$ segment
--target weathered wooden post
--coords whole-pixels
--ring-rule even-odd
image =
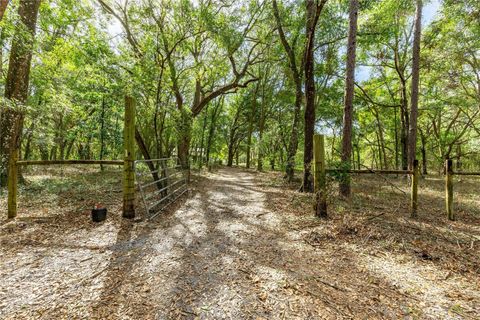
[[[323,135],[315,134],[313,139],[314,155],[314,186],[315,198],[316,200],[314,206],[315,211],[315,215],[319,217],[326,218],[327,216],[326,182],[325,163],[325,158],[324,137]]]
[[[123,190],[123,212],[122,216],[125,218],[135,218],[135,176],[134,171],[135,149],[135,102],[133,98],[129,96],[125,96],[124,135],[124,167]]]
[[[418,160],[415,159],[413,163],[412,181],[411,188],[411,217],[414,218],[417,216],[418,200],[418,189],[419,169],[419,164]]]
[[[12,152],[10,157],[8,169],[8,179],[7,183],[8,193],[8,218],[15,218],[17,214],[17,203],[18,181],[18,168],[17,164],[18,158],[18,148],[15,148]]]
[[[453,163],[451,159],[446,159],[445,164],[445,180],[446,202],[446,207],[447,215],[449,220],[455,220],[455,215],[453,209]]]

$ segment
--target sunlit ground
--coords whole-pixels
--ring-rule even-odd
[[[102,173],[97,168],[83,169],[68,169],[25,172],[27,183],[20,188],[18,218],[12,221],[6,220],[6,195],[1,196],[0,263],[0,318],[76,318],[83,317],[139,319],[206,318],[322,319],[359,318],[419,318],[448,319],[475,318],[479,317],[479,291],[480,199],[475,195],[479,180],[463,178],[455,183],[457,221],[449,222],[445,215],[442,177],[431,177],[420,181],[419,217],[413,221],[409,216],[409,189],[404,179],[365,176],[353,178],[353,199],[350,203],[337,198],[335,182],[330,184],[329,221],[319,220],[312,216],[312,196],[296,192],[297,185],[285,186],[279,173],[261,174],[235,169],[196,174],[190,193],[153,221],[142,220],[143,207],[138,203],[139,220],[127,221],[121,220],[121,170],[110,169]],[[94,203],[101,203],[109,209],[107,221],[95,224],[90,221],[90,210]]]

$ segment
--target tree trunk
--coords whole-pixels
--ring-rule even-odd
[[[105,98],[103,95],[102,100],[102,104],[101,119],[100,138],[100,150],[99,159],[102,160],[103,160],[104,152],[104,139],[105,115]],[[100,165],[101,171],[104,171],[104,166],[102,165]]]
[[[179,134],[178,151],[178,155],[181,167],[189,172],[190,169],[189,152],[191,137],[192,119],[190,111],[183,107],[180,111],[181,115],[180,124],[178,130]]]
[[[252,134],[253,130],[251,122],[254,120],[252,119],[251,118],[247,135],[247,139],[246,158],[246,168],[250,168],[251,154],[251,148]]]
[[[356,151],[357,157],[357,168],[360,169],[361,169],[361,161],[360,148],[358,143],[357,142],[356,147],[357,153]]]
[[[356,48],[357,21],[359,4],[357,0],[350,0],[349,17],[349,29],[347,55],[346,77],[345,84],[344,112],[343,119],[342,151],[341,159],[345,169],[351,169],[352,139],[353,107],[355,72]],[[350,179],[347,177],[340,182],[340,194],[345,197],[349,197],[351,193]]]
[[[259,132],[258,147],[257,166],[257,170],[259,171],[263,171],[263,159],[264,155],[263,136],[265,124],[265,108],[263,100],[262,102],[262,107],[261,116],[259,124]]]
[[[293,77],[293,81],[295,85],[295,103],[292,126],[287,151],[287,161],[285,169],[286,173],[285,177],[289,183],[294,179],[295,157],[298,147],[298,135],[300,116],[303,98],[302,84],[303,80],[303,62],[297,67],[296,55],[294,50],[295,48],[290,45],[287,40],[283,28],[276,0],[272,1],[274,15],[276,20],[277,28],[282,45],[288,58],[290,70]]]
[[[456,157],[456,170],[460,172],[461,170],[462,172],[462,164],[461,159],[462,153],[461,148],[461,144],[457,144]]]
[[[236,149],[238,138],[237,132],[239,128],[238,122],[240,115],[241,108],[239,107],[238,107],[235,114],[235,118],[233,120],[230,130],[229,134],[228,147],[228,152],[227,165],[228,167],[232,167]]]
[[[25,104],[28,96],[28,92],[30,69],[37,17],[41,0],[21,0],[19,4],[18,14],[20,18],[12,42],[7,77],[5,87],[5,98],[20,106]],[[7,179],[7,170],[10,157],[12,152],[16,149],[20,147],[21,134],[23,126],[24,112],[19,108],[6,107],[2,106],[3,110],[0,121],[0,184],[3,184]]]
[[[215,128],[217,116],[223,103],[223,98],[220,98],[216,104],[211,116],[209,132],[207,142],[206,159],[206,161],[207,167],[210,163],[210,156],[213,139],[214,134],[215,132]]]
[[[303,94],[301,81],[299,78],[298,81],[295,81],[296,92],[295,103],[294,116],[291,129],[291,133],[287,151],[286,178],[288,182],[292,181],[294,176],[295,162],[295,158],[298,147],[298,129],[302,104]]]
[[[151,157],[148,149],[140,132],[136,126],[135,129],[135,139],[145,161],[146,160],[151,160]],[[151,173],[152,177],[154,181],[158,181],[160,178],[157,169],[152,161],[147,161],[146,164],[148,167]],[[157,182],[157,185],[156,183],[158,189],[162,189],[164,186],[161,182]]]
[[[31,150],[31,144],[33,137],[33,133],[35,126],[35,121],[32,121],[32,122],[29,128],[28,129],[28,133],[27,140],[25,146],[25,150],[23,159],[27,160],[30,158]]]
[[[315,28],[318,21],[319,7],[318,9],[315,0],[306,0],[306,30],[305,65],[305,95],[306,101],[304,119],[305,119],[304,134],[304,172],[302,190],[305,192],[313,192],[313,181],[311,172],[311,168],[313,157],[313,138],[315,122],[315,90],[314,67],[315,62],[314,57],[314,48]]]
[[[251,162],[251,143],[254,124],[257,106],[257,94],[259,86],[257,82],[256,88],[253,93],[252,104],[252,106],[249,119],[249,125],[247,135],[247,140],[246,159],[246,168],[250,168]]]
[[[400,119],[401,123],[400,134],[401,156],[401,162],[403,171],[408,169],[408,144],[409,122],[408,102],[407,95],[407,81],[404,72],[405,72],[405,68],[400,60],[399,45],[397,39],[397,44],[394,50],[395,60],[395,68],[399,78],[400,84]]]
[[[263,144],[263,137],[265,125],[266,117],[266,113],[265,90],[266,82],[265,84],[266,79],[264,79],[262,94],[261,112],[259,122],[259,127],[258,146],[257,167],[258,172],[259,171],[263,171],[263,161],[265,150],[264,151],[265,148]]]
[[[68,142],[66,152],[66,159],[70,159],[71,151],[73,147],[76,137],[72,137],[70,141]]]
[[[422,162],[422,175],[426,175],[428,174],[427,165],[426,146],[426,136],[424,135],[422,131],[420,131],[421,143]]]
[[[395,169],[398,169],[399,167],[399,159],[398,154],[399,156],[398,148],[399,150],[398,139],[398,130],[397,111],[397,107],[394,107],[394,129],[395,151]]]
[[[206,128],[207,124],[208,112],[208,107],[207,105],[204,115],[202,130],[200,146],[200,152],[199,159],[197,159],[197,161],[199,169],[201,169],[203,164],[204,151],[205,135]]]
[[[48,151],[44,145],[40,145],[39,147],[40,157],[41,155],[41,160],[45,161],[49,160],[48,157]]]
[[[413,163],[416,157],[417,124],[418,112],[419,84],[420,60],[421,23],[422,17],[422,0],[416,0],[416,11],[415,24],[414,37],[412,61],[411,107],[410,116],[410,121],[408,137],[408,167],[411,171],[413,168]]]
[[[376,120],[377,126],[377,137],[378,141],[379,153],[380,164],[382,169],[388,169],[388,164],[386,152],[385,141],[383,130],[383,126],[381,121],[379,111],[376,109],[374,109],[374,115]]]
[[[227,165],[228,167],[232,167],[233,165],[234,152],[234,148],[233,144],[229,144],[228,149]]]
[[[0,21],[2,21],[6,10],[9,2],[9,0],[0,0]]]
[[[405,83],[402,82],[401,87],[402,85],[402,102],[400,118],[401,118],[401,131],[400,135],[401,153],[401,158],[402,170],[408,170],[408,130],[409,123],[408,116],[408,111],[406,103],[406,90]]]

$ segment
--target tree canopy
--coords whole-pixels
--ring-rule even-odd
[[[405,0],[359,1],[355,72],[352,108],[351,152],[342,160],[343,103],[345,92],[347,42],[349,26],[349,0],[312,1],[207,1],[97,0],[93,1],[41,0],[34,34],[29,32],[18,15],[23,4],[32,0],[16,0],[8,3],[0,24],[1,32],[0,84],[6,92],[3,106],[16,99],[9,94],[7,57],[31,52],[31,72],[25,101],[20,101],[25,109],[20,138],[20,151],[22,159],[114,159],[122,156],[123,98],[127,93],[137,100],[137,129],[138,157],[160,158],[178,156],[185,167],[201,167],[214,161],[264,169],[286,170],[286,176],[292,180],[295,170],[309,170],[312,129],[327,136],[327,160],[333,167],[350,158],[349,167],[406,168],[410,127],[417,118],[412,110],[415,8],[423,5],[431,16],[434,6],[439,8],[431,20],[422,22],[419,59],[418,132],[414,158],[422,159],[423,170],[440,170],[444,158],[456,158],[458,167],[478,167],[480,123],[480,4],[472,0],[417,3]],[[32,43],[19,49],[15,43]]]

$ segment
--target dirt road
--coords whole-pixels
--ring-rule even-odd
[[[88,222],[87,214],[69,213],[63,216],[19,220],[2,224],[0,260],[0,319],[108,318],[113,319],[358,319],[435,318],[452,319],[461,318],[458,313],[449,311],[454,302],[434,280],[425,276],[439,271],[399,265],[393,257],[370,255],[357,245],[332,241],[326,237],[320,245],[312,245],[307,238],[310,230],[293,228],[295,217],[275,210],[270,198],[283,196],[267,186],[269,181],[261,180],[256,174],[234,169],[230,169],[199,177],[191,193],[167,213],[151,221],[132,222],[110,217],[105,223],[97,225]],[[475,288],[460,287],[463,293],[469,290],[472,297],[479,297]],[[444,282],[455,289],[456,281],[452,279]],[[119,216],[118,204],[112,211]]]

